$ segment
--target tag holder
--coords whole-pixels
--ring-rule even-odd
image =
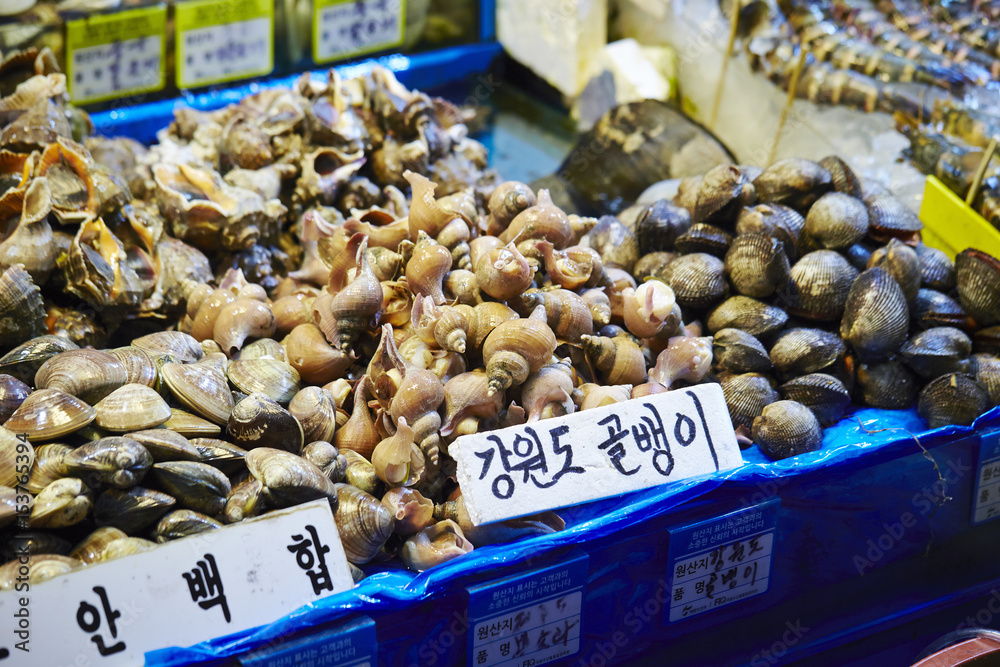
[[[1000,232],[935,176],[929,175],[926,179],[922,202],[919,216],[924,225],[922,237],[926,244],[940,249],[953,259],[957,253],[966,248],[972,247],[1000,257]],[[991,141],[992,150],[987,151],[977,170],[977,178],[970,190],[969,197],[972,202],[981,187],[982,177],[996,148],[996,141]]]

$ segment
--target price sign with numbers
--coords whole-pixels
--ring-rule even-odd
[[[492,667],[500,665],[540,665],[566,658],[579,652],[583,609],[588,573],[588,556],[582,555],[567,562],[503,579],[497,582],[469,588],[469,626],[467,666]]]
[[[11,653],[3,665],[91,665],[107,667],[142,664],[145,652],[172,646],[186,646],[268,623],[315,599],[353,588],[353,582],[328,501],[320,500],[201,534],[163,544],[151,550],[110,562],[90,565],[23,590],[0,593],[0,650]],[[30,618],[29,653],[23,653],[14,646],[21,639],[14,612],[26,608]]]
[[[1000,430],[980,435],[980,452],[978,472],[973,508],[972,524],[977,524],[1000,517]]]
[[[273,0],[194,0],[177,4],[175,17],[176,35],[176,75],[179,88],[189,88],[231,81],[269,74],[273,70],[274,6]]]
[[[291,641],[267,646],[239,658],[240,667],[326,667],[372,667],[377,664],[377,641],[374,621],[370,617],[363,616],[330,629]]]
[[[387,49],[401,44],[404,38],[405,10],[405,0],[314,0],[313,33],[313,57],[315,62],[323,63]]]
[[[671,584],[669,605],[665,612],[668,622],[676,622],[702,613],[765,593],[768,589],[778,511],[781,499],[777,499],[708,520],[671,530],[668,557]]]
[[[161,90],[164,86],[164,70],[166,43],[166,6],[156,6],[96,15],[86,18],[66,22],[66,55],[67,79],[71,100],[76,103],[90,103]]]
[[[713,383],[658,394],[538,422],[458,438],[450,449],[458,464],[458,478],[472,521],[477,524],[499,521],[639,490],[690,477],[739,467],[743,462],[720,385]]]

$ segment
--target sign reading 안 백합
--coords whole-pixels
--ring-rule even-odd
[[[274,0],[195,0],[175,4],[176,75],[179,88],[187,88],[208,85],[269,74],[273,68],[273,22]]]
[[[67,81],[71,100],[76,103],[95,102],[160,90],[164,87],[164,68],[166,44],[166,5],[161,5],[98,15],[66,22],[66,53]]]
[[[509,428],[461,437],[449,448],[458,465],[458,478],[472,522],[480,525],[613,496],[695,476],[739,467],[743,462],[720,385],[708,383]]]
[[[669,606],[664,611],[669,622],[679,621],[707,611],[765,593],[768,589],[778,511],[781,499],[775,499],[704,521],[671,530],[668,554],[669,574],[671,582]]]
[[[973,507],[972,524],[977,524],[1000,517],[1000,431],[980,434],[980,452],[978,472]]]
[[[172,646],[185,646],[265,624],[313,600],[353,588],[353,582],[328,501],[320,500],[165,544],[113,562],[90,565],[61,576],[0,595],[0,636],[0,653],[9,652],[2,665],[95,665],[101,667],[142,665],[145,652]],[[18,651],[18,611],[30,617],[29,652]]]
[[[316,63],[323,63],[387,49],[402,44],[404,35],[405,0],[314,0],[313,33],[313,57]]]
[[[469,588],[469,631],[466,664],[481,667],[541,665],[579,653],[583,609],[588,573],[588,557],[584,554],[558,565],[511,576],[491,583]]]

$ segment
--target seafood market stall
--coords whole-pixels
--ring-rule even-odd
[[[921,210],[872,163],[832,152],[752,160],[674,105],[645,95],[601,109],[600,83],[574,101],[517,74],[508,2],[495,10],[506,56],[491,39],[493,8],[485,3],[469,16],[445,3],[363,3],[371,30],[364,48],[331,47],[323,27],[348,22],[338,2],[242,3],[240,14],[197,2],[135,3],[80,18],[60,3],[60,31],[35,18],[0,60],[0,413],[0,551],[0,663],[129,665],[624,664],[665,658],[678,665],[904,662],[971,615],[977,626],[998,578],[993,551],[1000,523],[1000,262],[987,207],[982,218],[945,188]],[[114,59],[101,39],[125,45],[117,8],[161,36],[160,64],[183,61],[191,30],[251,40],[270,34],[272,66],[187,86],[190,71],[167,67],[162,87],[75,98],[83,51]],[[567,115],[519,90],[520,83],[592,120],[550,175],[524,183],[498,171],[506,129]],[[964,97],[953,125],[968,134],[989,129]],[[683,103],[684,63],[656,90]],[[827,44],[812,25],[797,21],[793,46]],[[598,16],[587,14],[567,40],[595,36]],[[953,70],[913,73],[925,93]],[[974,56],[952,69],[985,76]],[[979,186],[981,203],[990,196],[988,159]],[[514,100],[518,123],[493,111]],[[451,46],[420,51],[429,33]],[[985,224],[975,234],[954,219]]]

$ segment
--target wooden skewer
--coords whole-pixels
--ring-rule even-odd
[[[727,42],[726,50],[724,54],[716,87],[708,125],[709,129],[714,131],[718,115],[728,65],[732,52],[736,37],[739,19],[741,0],[731,0],[732,8],[732,15],[730,19],[730,29]]]
[[[806,50],[800,46],[800,54],[791,78],[785,105],[782,109],[774,138],[772,143],[767,165],[772,164],[775,160],[780,139],[789,114],[794,102],[797,85],[806,60]]]
[[[994,155],[998,145],[998,136],[993,136],[975,172],[972,184],[966,197],[965,203],[971,207],[981,187],[986,171],[991,160]]]

